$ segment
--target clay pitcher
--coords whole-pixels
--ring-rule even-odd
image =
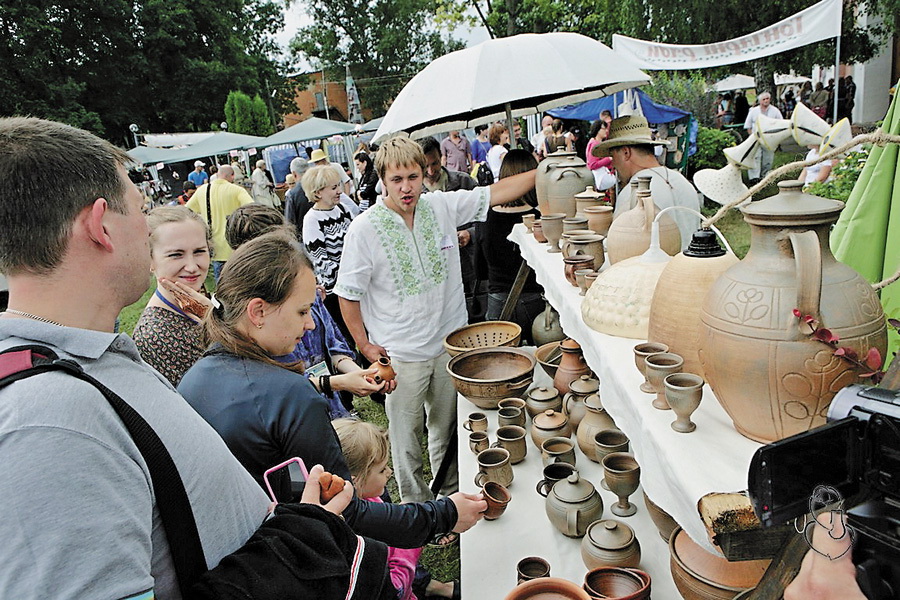
[[[596,444],[595,437],[598,432],[611,429],[617,429],[616,424],[602,405],[598,394],[592,394],[585,399],[583,403],[587,411],[576,430],[576,439],[580,449],[592,461],[599,462],[596,452]]]
[[[575,217],[576,207],[575,195],[585,190],[589,185],[593,185],[593,176],[583,160],[574,155],[569,154],[553,164],[549,171],[547,182],[547,200],[551,213],[565,213],[569,217]]]
[[[570,386],[571,382],[583,375],[591,373],[591,369],[587,364],[584,358],[580,345],[574,340],[570,338],[563,341],[560,345],[560,349],[562,352],[560,363],[554,381],[554,385],[561,395],[563,396],[571,391]]]
[[[538,202],[538,208],[541,214],[547,214],[551,212],[547,196],[548,183],[552,167],[564,158],[577,155],[573,152],[558,151],[547,155],[539,164],[537,168],[535,187],[536,194]]]
[[[563,399],[563,411],[567,416],[573,428],[577,430],[580,423],[584,417],[587,411],[583,403],[586,398],[599,391],[599,380],[589,375],[582,375],[570,383],[570,393],[565,395]]]
[[[609,229],[606,245],[609,259],[611,264],[642,254],[650,247],[651,231],[653,220],[660,211],[653,202],[648,191],[641,190],[637,194],[637,202],[634,208],[620,215],[613,222]],[[681,242],[679,229],[670,215],[666,214],[659,221],[660,248],[672,257],[681,250]]]
[[[780,194],[740,208],[751,229],[751,248],[745,259],[727,270],[716,280],[705,299],[701,314],[700,362],[713,391],[742,435],[765,444],[824,424],[830,403],[836,391],[859,380],[859,372],[851,363],[833,354],[833,348],[811,337],[809,326],[792,313],[796,309],[839,338],[839,346],[852,348],[862,358],[873,347],[886,356],[886,325],[882,306],[872,286],[850,267],[835,260],[829,248],[829,231],[844,206],[842,202],[804,194],[800,181],[779,182]]]
[[[565,336],[559,323],[559,315],[547,301],[544,313],[535,317],[532,326],[532,339],[535,345],[539,347],[550,342],[562,340]]]

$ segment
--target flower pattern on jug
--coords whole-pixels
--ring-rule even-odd
[[[804,361],[802,371],[785,373],[782,377],[782,387],[790,399],[782,402],[782,407],[786,416],[802,421],[817,417],[825,419],[833,395],[842,388],[856,381],[856,374],[848,363],[833,355],[831,351],[823,349]]]
[[[741,324],[745,324],[749,321],[759,321],[765,318],[769,315],[771,307],[771,301],[762,290],[754,288],[746,288],[738,291],[733,301],[727,302],[723,305],[723,309],[727,315]]]

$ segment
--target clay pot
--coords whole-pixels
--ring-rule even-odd
[[[633,257],[613,265],[600,273],[586,295],[581,307],[583,320],[594,330],[614,336],[646,340],[648,332],[650,307],[658,280],[667,263],[663,262],[646,262],[643,257]]]
[[[723,273],[709,291],[701,311],[700,360],[710,386],[742,435],[765,444],[824,424],[830,403],[836,391],[858,380],[859,372],[851,363],[833,355],[833,349],[811,337],[807,325],[793,315],[793,309],[810,316],[840,339],[840,345],[851,348],[862,358],[874,347],[886,356],[886,325],[881,303],[873,288],[856,271],[834,259],[828,244],[830,228],[844,206],[842,202],[803,194],[801,182],[780,182],[781,194],[742,207],[744,218],[751,228],[751,249],[746,258]]]
[[[614,212],[614,208],[610,206],[590,206],[585,209],[585,215],[588,219],[588,228],[597,234],[607,236],[613,221]]]
[[[538,243],[547,243],[547,239],[544,234],[541,220],[538,219],[533,222],[532,227],[532,232],[535,239]]]
[[[659,533],[660,537],[668,543],[673,531],[679,526],[673,517],[663,510],[650,499],[644,491],[643,498],[648,512]]]
[[[562,412],[562,397],[555,388],[539,387],[533,389],[528,392],[525,399],[527,412],[533,418],[549,410],[557,412]]]
[[[585,565],[589,570],[604,566],[623,567],[636,567],[640,564],[641,554],[640,544],[634,532],[627,524],[610,519],[596,521],[588,527],[581,545],[581,555]]]
[[[599,390],[599,380],[591,375],[582,375],[570,383],[570,391],[563,399],[563,411],[567,416],[572,426],[576,431],[587,411],[582,401],[591,395],[596,394]]]
[[[563,232],[563,220],[566,216],[561,213],[550,213],[542,216],[541,221],[544,236],[546,237],[551,247],[547,251],[550,253],[557,253],[561,252],[559,245],[560,238]]]
[[[586,210],[588,208],[600,206],[605,200],[605,194],[597,191],[593,186],[588,186],[585,190],[575,195],[576,207],[576,216],[587,217]]]
[[[651,235],[652,224],[656,216],[660,211],[655,205],[647,192],[638,192],[637,203],[633,209],[619,215],[610,226],[606,245],[610,263],[614,264],[631,257],[639,256],[649,248]],[[663,251],[673,256],[681,250],[681,239],[678,227],[670,215],[666,214],[660,219],[659,228],[660,246]]]
[[[550,168],[547,179],[547,202],[552,213],[564,212],[569,217],[574,217],[576,212],[575,195],[585,190],[588,185],[593,185],[593,175],[586,165],[585,161],[570,153],[553,164]]]
[[[374,378],[376,383],[391,381],[396,377],[396,373],[392,367],[390,358],[382,356],[372,366],[377,368],[378,371]]]
[[[552,307],[549,303],[546,303],[545,309],[542,315],[538,315],[534,320],[532,324],[532,339],[537,346],[543,346],[551,342],[557,342],[565,338],[565,336],[559,323],[559,314]]]
[[[563,228],[564,232],[579,231],[588,229],[588,222],[586,217],[580,216],[573,217],[568,217],[563,220]]]
[[[574,287],[578,287],[574,274],[576,270],[583,269],[592,269],[595,262],[594,255],[579,254],[562,259],[565,265],[564,270],[566,278]]]
[[[583,588],[588,592],[591,598],[611,600],[648,600],[650,596],[651,584],[650,576],[646,573],[637,569],[618,567],[598,567],[586,574]]]
[[[596,234],[588,235],[575,235],[571,236],[566,240],[564,248],[564,256],[568,257],[572,257],[580,255],[589,255],[594,257],[592,268],[599,271],[604,262],[604,237]]]
[[[447,368],[457,391],[481,409],[494,410],[501,399],[512,397],[523,397],[532,382],[536,363],[533,354],[523,349],[506,347],[480,348],[467,351],[450,359]]]
[[[537,168],[535,187],[539,211],[543,214],[551,213],[547,195],[547,191],[551,169],[556,164],[567,157],[573,157],[577,155],[573,152],[558,151],[547,155],[539,164]]]
[[[603,501],[591,482],[581,478],[577,472],[564,479],[555,483],[546,500],[545,507],[547,515],[552,524],[565,535],[569,537],[582,537],[585,533],[589,524],[600,518],[603,512]]]
[[[554,386],[563,396],[567,393],[571,391],[570,386],[571,382],[585,374],[590,374],[591,370],[585,360],[580,345],[574,340],[569,338],[560,343],[560,348],[562,355],[558,369],[554,378]]]
[[[720,274],[739,262],[737,257],[720,247],[712,230],[700,230],[694,234],[689,247],[682,253],[677,254],[667,265],[659,278],[650,308],[648,332],[648,341],[666,344],[674,352],[684,357],[684,371],[704,377],[704,372],[699,360],[700,336],[700,313],[706,295]]]
[[[520,584],[506,595],[505,600],[592,600],[586,591],[566,579],[550,577],[541,577]]]
[[[681,528],[677,527],[673,532],[669,542],[671,572],[676,587],[683,597],[690,600],[731,600],[738,594],[757,585],[768,567],[770,560],[754,560],[730,562],[723,557],[708,552],[692,540]]]
[[[579,447],[586,456],[593,461],[599,462],[596,451],[595,437],[598,432],[610,429],[617,429],[615,422],[603,407],[597,394],[591,394],[582,402],[586,412],[577,428],[576,437]]]
[[[532,421],[531,436],[533,442],[539,451],[542,451],[542,446],[543,442],[555,437],[560,437],[569,438],[571,435],[571,429],[565,416],[560,412],[551,410],[547,410],[542,413],[535,416]]]

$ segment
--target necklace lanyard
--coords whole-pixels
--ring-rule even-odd
[[[178,306],[174,304],[167,299],[160,293],[158,288],[155,293],[155,294],[163,303],[182,316],[188,319],[193,322],[196,322],[196,319],[189,315]]]

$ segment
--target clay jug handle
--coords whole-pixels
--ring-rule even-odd
[[[822,278],[822,263],[821,246],[816,231],[809,230],[801,233],[791,233],[789,237],[794,253],[798,277],[797,307],[803,315],[810,315],[817,319],[819,318]]]
[[[645,216],[644,231],[651,231],[653,222],[656,215],[656,207],[654,202],[650,196],[645,196],[640,198],[644,208]]]
[[[570,536],[577,536],[577,531],[578,509],[566,509],[567,529],[567,534]]]
[[[571,392],[564,395],[563,402],[562,411],[564,415],[568,417],[570,412],[569,406],[572,400],[573,400],[573,396]]]
[[[538,494],[546,498],[548,495],[551,488],[552,490],[552,483],[545,478],[537,483],[536,490]]]

